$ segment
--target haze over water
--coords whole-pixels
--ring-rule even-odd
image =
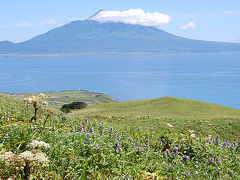
[[[77,56],[55,57],[0,57],[0,92],[35,92],[50,91],[73,90],[87,90],[97,92],[105,93],[120,101],[142,99],[158,98],[165,96],[169,96],[194,99],[210,102],[240,109],[240,53],[214,53],[210,54],[161,55],[147,56]]]

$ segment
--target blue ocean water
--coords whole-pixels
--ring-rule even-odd
[[[72,90],[87,90],[95,92],[100,92],[108,94],[116,99],[121,101],[130,100],[157,98],[165,96],[170,96],[183,98],[187,98],[205,101],[223,105],[240,109],[240,53],[211,53],[208,54],[162,55],[140,56],[88,56],[44,57],[25,57],[21,56],[9,57],[0,57],[0,92],[34,92],[49,91]]]

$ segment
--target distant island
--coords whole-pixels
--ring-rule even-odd
[[[208,41],[194,40],[176,36],[167,32],[154,27],[121,23],[108,22],[102,23],[91,20],[77,20],[57,28],[53,29],[46,33],[42,34],[24,42],[17,43],[13,43],[9,41],[0,41],[0,56],[19,55],[41,55],[52,56],[69,55],[73,56],[80,55],[132,55],[155,54],[167,54],[190,53],[228,52],[240,51],[240,43],[232,43]]]

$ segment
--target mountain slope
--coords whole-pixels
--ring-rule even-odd
[[[154,27],[149,27],[145,26],[120,23],[100,23],[96,21],[88,20],[82,21],[74,21],[61,27],[56,28],[44,34],[35,37],[27,41],[15,44],[5,41],[0,43],[0,54],[50,54],[67,54],[90,53],[178,53],[201,52],[237,51],[240,51],[240,44],[234,43],[228,43],[214,42],[195,40],[188,39],[176,36]]]

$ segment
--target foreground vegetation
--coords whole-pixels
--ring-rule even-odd
[[[30,175],[30,179],[101,179],[212,179],[240,179],[240,143],[237,136],[231,135],[231,139],[224,138],[218,135],[208,134],[199,131],[197,127],[191,128],[180,126],[182,121],[177,122],[177,116],[170,116],[160,117],[161,127],[149,124],[141,124],[145,126],[137,126],[139,122],[148,120],[152,122],[152,118],[158,114],[154,114],[149,117],[144,117],[144,112],[139,111],[139,115],[138,119],[131,119],[135,122],[135,126],[120,126],[120,121],[125,122],[127,118],[123,117],[119,121],[118,126],[112,126],[114,122],[118,122],[112,115],[111,123],[103,117],[107,116],[115,110],[111,109],[100,117],[99,114],[94,114],[88,118],[81,117],[73,118],[73,114],[79,111],[74,112],[70,117],[59,111],[55,110],[50,110],[44,107],[38,109],[38,120],[31,122],[30,121],[34,113],[34,107],[12,97],[0,96],[0,153],[1,159],[0,176],[4,179],[10,178],[20,179],[26,177],[26,164],[29,163]],[[228,113],[235,118],[239,122],[237,115],[237,110],[229,109]],[[38,142],[42,144],[46,143],[46,148],[37,149],[33,144]],[[134,117],[136,111],[132,110],[133,115],[126,113],[127,117]],[[36,152],[46,158],[35,158],[35,157]],[[26,152],[34,157],[31,159],[26,159]],[[114,112],[116,117],[124,116],[124,114]],[[91,106],[89,110],[98,106]],[[211,121],[215,121],[210,116]],[[202,124],[202,129],[205,125],[206,124]],[[239,128],[236,132],[239,134]],[[40,164],[44,162],[45,166]]]

